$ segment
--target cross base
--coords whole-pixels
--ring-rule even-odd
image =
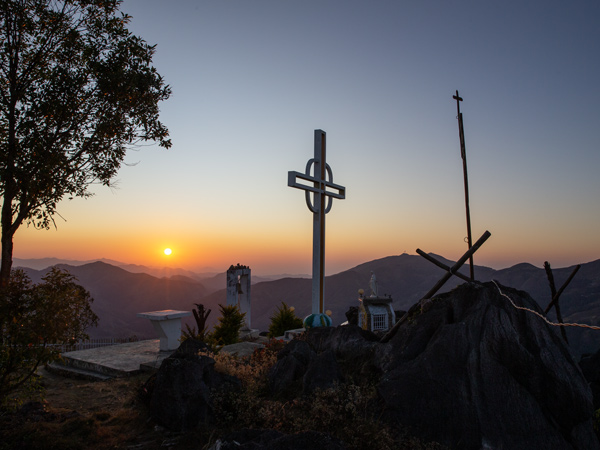
[[[306,329],[320,327],[327,327],[332,326],[332,320],[327,314],[321,313],[315,313],[306,317],[303,322],[305,330]]]

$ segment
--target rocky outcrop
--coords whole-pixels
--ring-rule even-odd
[[[590,390],[578,366],[573,360],[559,333],[534,314],[514,307],[509,298],[518,306],[541,312],[540,307],[525,293],[487,283],[483,285],[465,284],[433,300],[425,313],[419,314],[406,322],[390,342],[378,363],[384,373],[377,387],[389,419],[408,425],[417,436],[436,441],[452,448],[569,449],[598,449],[591,421],[593,411]]]
[[[216,372],[214,368],[215,360],[207,356],[198,356],[197,351],[206,348],[204,344],[198,341],[187,339],[173,355],[163,361],[157,373],[151,395],[150,402],[150,412],[153,419],[158,423],[173,431],[185,431],[193,428],[201,422],[206,423],[210,422],[212,418],[211,390],[222,388],[224,385],[234,388],[239,387],[239,382],[235,379]]]
[[[579,365],[585,378],[588,382],[593,395],[593,402],[595,410],[600,408],[600,350],[593,354],[583,355],[580,360]]]
[[[308,395],[319,389],[327,389],[343,381],[346,375],[350,375],[354,378],[370,373],[373,369],[373,360],[380,345],[376,336],[372,333],[353,325],[334,327],[320,327],[311,329],[304,335],[303,340],[296,339],[290,342],[278,355],[278,361],[269,373],[269,385],[272,394],[288,396],[298,394]]]
[[[310,364],[316,356],[315,351],[304,341],[295,339],[288,344],[278,353],[278,360],[269,373],[269,388],[272,394],[277,395],[290,396],[295,394],[302,389],[302,380]]]
[[[374,334],[353,325],[312,329],[285,346],[268,376],[271,395],[282,397],[314,395],[316,391],[349,381],[377,386],[378,400],[372,407],[378,407],[377,416],[401,433],[407,431],[425,441],[435,441],[452,449],[600,449],[592,424],[593,406],[591,392],[587,382],[558,331],[533,312],[543,312],[527,293],[489,283],[482,284],[468,283],[435,298],[405,321],[388,343],[381,343]],[[196,356],[196,347],[182,349],[166,360],[158,373],[152,407],[154,419],[171,429],[186,429],[211,418],[210,389],[228,384],[226,380],[214,371],[212,358]],[[329,435],[305,433],[288,437],[274,431],[246,432],[244,440],[222,441],[223,449],[237,441],[244,448],[319,448],[303,444],[315,439],[328,443]],[[335,441],[330,449],[343,444]],[[592,373],[597,367],[590,363]]]

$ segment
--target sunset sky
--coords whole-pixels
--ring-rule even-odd
[[[107,258],[127,263],[221,271],[236,263],[249,265],[256,274],[311,273],[312,219],[301,191],[287,187],[287,171],[303,171],[313,152],[313,130],[321,129],[327,132],[327,156],[336,183],[346,186],[346,200],[336,200],[327,218],[327,274],[336,273],[372,259],[424,250],[457,260],[467,249],[462,168],[454,93],[461,92],[468,162],[473,242],[487,230],[493,235],[475,255],[475,263],[500,269],[521,262],[559,267],[600,259],[600,2],[584,1],[372,1],[125,0],[121,9],[132,17],[129,29],[157,47],[154,63],[174,93],[161,107],[161,118],[170,130],[173,146],[169,151],[151,145],[129,152],[113,189],[94,187],[95,197],[61,202],[54,230],[40,231],[23,227],[15,236],[15,258],[55,257],[82,260]]]

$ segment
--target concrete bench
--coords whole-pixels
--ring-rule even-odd
[[[180,343],[179,340],[181,336],[181,318],[190,316],[193,314],[189,311],[164,310],[158,311],[138,313],[137,317],[149,319],[160,338],[160,351],[168,351],[177,349]]]

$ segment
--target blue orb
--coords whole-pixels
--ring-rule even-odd
[[[304,324],[304,328],[307,329],[315,327],[323,327],[332,326],[332,322],[331,318],[327,315],[322,313],[315,313],[317,314],[312,314],[306,317],[303,322]]]

